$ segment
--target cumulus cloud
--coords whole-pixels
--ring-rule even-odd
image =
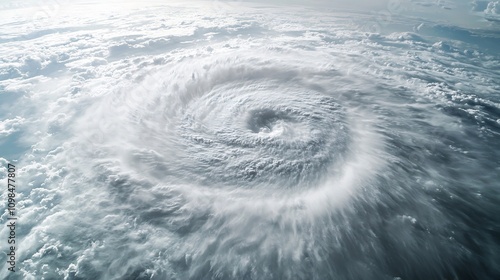
[[[473,1],[472,3],[473,7],[472,11],[480,13],[486,20],[494,22],[500,22],[500,1]]]
[[[498,15],[500,14],[500,1],[496,1],[492,2],[489,2],[485,10],[483,11],[487,14]]]
[[[0,136],[6,137],[7,136],[19,130],[19,127],[24,123],[25,119],[21,117],[18,116],[12,119],[6,119],[2,121],[0,121]]]

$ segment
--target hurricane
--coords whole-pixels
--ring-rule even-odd
[[[1,276],[10,279],[464,279],[497,279],[500,275],[499,203],[500,161],[500,37],[494,4],[476,3],[475,12],[484,10],[487,28],[455,26],[404,14],[402,6],[386,8],[384,22],[369,13],[280,6],[242,2],[206,1],[191,5],[155,2],[103,9],[97,2],[57,3],[57,16],[36,14],[36,21],[7,21],[0,29],[0,86],[3,109],[1,157],[4,166],[15,156],[19,170],[17,191],[16,273],[8,272],[8,254],[1,255]],[[8,221],[8,206],[3,206],[2,222]],[[439,9],[454,9],[443,1]],[[411,7],[428,7],[411,1]],[[2,236],[8,236],[8,228],[2,228]]]

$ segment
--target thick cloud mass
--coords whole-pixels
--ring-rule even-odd
[[[485,10],[485,13],[490,14],[496,14],[496,15],[500,14],[500,2],[498,1],[492,2],[494,1],[490,2],[489,1],[488,5]]]
[[[81,13],[66,15],[67,7],[59,2],[57,12],[19,20],[14,13],[22,7],[6,11],[0,30],[0,95],[3,116],[0,122],[2,166],[18,157],[18,273],[7,272],[6,256],[2,253],[0,277],[11,279],[498,279],[500,275],[499,204],[500,160],[500,84],[499,33],[493,29],[469,29],[403,15],[396,7],[374,14],[322,11],[301,7],[279,7],[216,1],[192,5],[110,6],[105,9],[83,3],[71,7]],[[486,5],[491,12],[499,5]],[[3,207],[2,222],[8,219]],[[7,236],[6,226],[0,232]]]

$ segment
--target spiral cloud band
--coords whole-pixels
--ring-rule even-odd
[[[11,109],[0,126],[13,152],[21,158],[18,164],[24,187],[19,189],[19,219],[16,275],[2,268],[0,276],[16,279],[495,279],[500,273],[498,204],[500,115],[499,50],[491,47],[500,41],[498,31],[462,29],[394,14],[390,22],[405,30],[370,33],[363,27],[372,17],[361,13],[322,12],[306,9],[264,7],[260,4],[212,2],[193,7],[160,5],[71,16],[71,25],[64,16],[49,18],[49,24],[23,36],[12,30],[0,36],[0,52],[6,55],[0,68],[0,87]],[[24,43],[32,47],[30,54],[10,53]],[[28,20],[19,26],[30,29]]]

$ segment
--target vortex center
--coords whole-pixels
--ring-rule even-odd
[[[252,132],[257,133],[262,133],[283,132],[287,127],[286,123],[293,120],[283,112],[276,111],[269,109],[262,109],[260,110],[255,110],[251,112],[248,121],[248,127]]]

